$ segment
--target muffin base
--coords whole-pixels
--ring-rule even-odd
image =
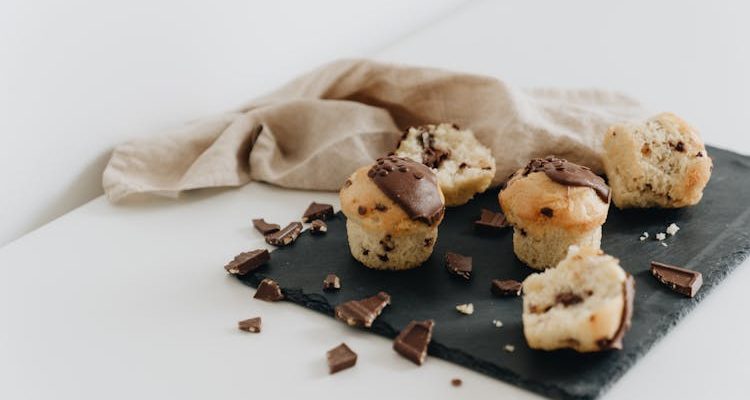
[[[438,235],[437,226],[410,234],[392,235],[385,232],[373,232],[366,230],[357,222],[347,219],[346,225],[349,246],[352,256],[367,267],[380,270],[404,270],[418,267],[428,259],[432,253]]]
[[[557,228],[551,228],[544,231],[541,236],[533,236],[525,231],[521,228],[514,227],[513,242],[514,251],[517,257],[528,266],[534,269],[541,270],[555,267],[560,261],[564,259],[568,251],[569,246],[573,245],[593,247],[599,249],[601,242],[601,225],[594,229],[575,235]]]

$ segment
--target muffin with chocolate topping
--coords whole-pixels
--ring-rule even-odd
[[[404,135],[395,154],[421,163],[433,169],[437,176],[439,185],[444,195],[447,206],[458,206],[466,203],[477,194],[485,191],[490,185],[496,170],[495,161],[489,149],[478,141],[471,130],[461,130],[456,125],[444,123],[437,125],[428,125],[410,128]]]
[[[532,268],[541,269],[553,267],[564,258],[570,245],[589,246],[595,248],[600,248],[601,227],[605,221],[609,207],[610,190],[603,179],[592,172],[589,168],[551,156],[543,159],[532,159],[529,164],[512,175],[505,188],[499,195],[499,201],[508,221],[514,228],[513,241],[515,253],[519,259]]]
[[[438,234],[438,226],[443,219],[445,202],[437,183],[437,178],[431,169],[411,160],[394,156],[379,158],[375,165],[362,167],[353,173],[346,181],[340,192],[341,209],[347,218],[346,226],[350,250],[354,258],[368,267],[376,269],[401,270],[417,267],[431,256]]]

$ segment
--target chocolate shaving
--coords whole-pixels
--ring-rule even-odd
[[[499,232],[504,228],[509,226],[503,213],[499,212],[495,212],[485,209],[481,209],[480,215],[479,219],[474,222],[475,229],[482,233],[491,234],[495,234]]]
[[[549,179],[562,185],[588,187],[594,190],[603,202],[609,203],[610,189],[602,178],[595,174],[587,167],[583,166],[553,156],[549,156],[543,159],[532,159],[524,168],[522,173],[523,177],[536,172],[544,172]]]
[[[463,255],[456,253],[451,252],[447,252],[445,256],[446,268],[452,275],[460,277],[467,280],[471,278],[472,266],[472,257]]]
[[[333,206],[329,204],[312,202],[303,214],[302,221],[306,223],[316,219],[326,220],[334,215]]]
[[[323,281],[323,290],[328,291],[339,290],[341,287],[340,278],[335,274],[328,274]]]
[[[495,296],[502,297],[507,297],[520,296],[522,288],[522,283],[518,281],[514,280],[505,280],[493,279],[491,285],[491,291]]]
[[[270,260],[270,253],[265,249],[259,249],[248,252],[243,252],[238,255],[224,267],[227,272],[234,275],[244,275],[255,270],[266,263]]]
[[[318,235],[323,234],[327,232],[327,224],[321,220],[317,219],[311,222],[310,232],[315,235]]]
[[[335,314],[336,318],[341,320],[352,326],[357,326],[369,328],[385,307],[390,304],[390,296],[384,292],[380,292],[376,295],[365,299],[349,301],[339,305],[335,309]]]
[[[689,297],[694,297],[703,284],[702,273],[658,262],[652,261],[650,269],[653,276],[662,283],[666,285],[676,292]]]
[[[294,242],[302,231],[302,224],[298,222],[293,222],[288,225],[279,231],[265,236],[266,243],[276,246],[285,246],[290,244]]]
[[[280,230],[280,225],[266,222],[264,219],[253,219],[252,221],[253,225],[258,231],[264,235],[266,235]]]
[[[261,330],[261,317],[255,317],[249,319],[238,322],[238,328],[244,331],[254,333],[259,333]]]
[[[357,358],[357,354],[352,351],[344,342],[338,346],[328,351],[326,355],[330,375],[352,367],[356,364]]]
[[[269,278],[265,278],[259,284],[255,294],[253,298],[265,301],[274,302],[281,300],[285,297],[284,296],[278,283]]]
[[[427,354],[428,346],[431,340],[434,323],[433,319],[423,321],[411,321],[406,328],[401,331],[394,341],[393,346],[394,350],[404,357],[418,365],[423,364]]]

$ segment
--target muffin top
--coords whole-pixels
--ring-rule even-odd
[[[499,197],[500,203],[509,221],[515,225],[521,225],[526,229],[551,225],[570,230],[586,231],[604,223],[609,207],[610,190],[602,178],[593,173],[589,168],[551,156],[543,159],[533,159],[523,168],[514,173]]]
[[[362,224],[365,229],[376,230],[384,230],[394,233],[423,229],[430,229],[441,222],[444,212],[444,198],[438,186],[436,177],[433,171],[420,163],[394,156],[377,159],[375,165],[363,167],[354,172],[344,184],[340,192],[341,207],[346,216]]]

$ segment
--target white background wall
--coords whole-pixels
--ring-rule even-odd
[[[366,1],[328,0],[302,1],[254,1],[231,0],[199,1],[132,0],[126,1],[68,0],[4,0],[0,2],[0,206],[0,245],[101,194],[100,176],[112,146],[133,136],[150,135],[192,119],[229,109],[279,85],[295,75],[334,58],[367,55],[453,10],[461,0]]]

